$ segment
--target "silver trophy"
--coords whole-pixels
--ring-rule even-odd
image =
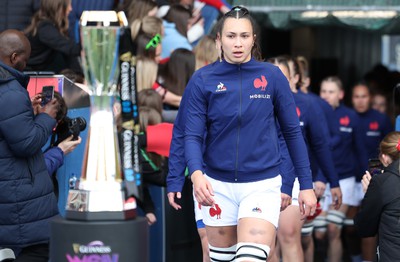
[[[121,29],[128,24],[123,12],[117,13],[113,11],[84,11],[81,18],[81,41],[83,49],[82,56],[82,62],[86,81],[90,91],[91,109],[89,128],[81,177],[77,188],[69,191],[66,210],[66,218],[82,220],[122,220],[134,218],[136,214],[136,204],[135,200],[126,202],[123,184],[123,178],[115,115],[118,110],[115,103],[119,73],[119,58],[118,54],[119,40]]]

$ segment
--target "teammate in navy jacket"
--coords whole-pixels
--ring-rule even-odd
[[[328,181],[330,181],[328,173],[322,171],[317,161],[315,152],[309,150],[310,163],[313,176],[314,188],[317,197],[320,201],[319,202],[321,214],[315,217],[310,217],[304,224],[302,230],[302,237],[301,237],[304,254],[304,261],[312,261],[314,257],[314,247],[313,230],[316,229],[315,237],[317,240],[321,234],[323,236],[326,229],[326,214],[327,208],[324,204],[325,194],[327,194],[331,197],[335,198],[335,193],[337,196],[337,191],[341,192],[339,188],[334,188],[330,187],[330,192],[326,190]],[[323,115],[329,131],[329,134],[324,136],[331,138],[329,143],[331,151],[340,143],[341,139],[339,129],[339,123],[335,120],[333,108],[323,99],[318,95],[310,91],[310,86],[311,80],[309,72],[309,67],[307,59],[301,55],[295,58],[299,65],[301,80],[299,91],[308,96],[312,101],[312,103],[317,105],[319,110]],[[341,201],[341,193],[340,194],[340,203]],[[337,178],[337,173],[335,170],[336,176]],[[332,159],[332,154],[330,152],[331,157]],[[335,207],[338,208],[339,204]]]
[[[342,255],[342,247],[340,235],[342,225],[343,225],[349,206],[356,206],[358,201],[355,193],[356,185],[356,177],[361,177],[363,173],[359,170],[367,170],[366,151],[362,138],[362,133],[360,127],[360,121],[356,112],[340,103],[344,96],[343,85],[338,77],[327,77],[322,81],[320,95],[324,99],[334,108],[335,118],[339,123],[339,130],[342,138],[341,142],[333,151],[334,162],[339,175],[339,181],[343,196],[343,204],[339,210],[330,209],[327,214],[329,242],[328,256],[331,261],[341,261]]]
[[[371,93],[369,88],[365,83],[361,82],[354,85],[352,89],[352,102],[354,110],[357,112],[360,120],[360,127],[362,134],[362,139],[365,145],[366,154],[365,157],[368,157],[363,161],[367,162],[370,159],[379,158],[379,145],[386,135],[392,131],[393,131],[393,127],[390,121],[389,117],[371,108]],[[363,238],[360,240],[354,228],[347,226],[346,229],[346,234],[349,239],[346,241],[352,241],[352,246],[357,247],[353,253],[357,254],[360,250],[360,242],[361,244],[361,256],[364,261],[373,261],[376,255],[376,237],[368,238]],[[364,195],[362,191],[361,184],[358,184],[357,190],[359,191],[358,205],[350,208],[346,216],[352,218],[358,213],[359,206]],[[359,171],[363,172],[366,170],[361,170]]]
[[[294,99],[296,106],[296,112],[299,119],[303,137],[307,145],[311,152],[315,152],[317,159],[320,163],[328,177],[332,181],[333,187],[333,193],[338,200],[337,208],[339,208],[341,201],[341,195],[339,187],[337,175],[334,166],[330,150],[330,137],[326,122],[323,115],[317,113],[321,110],[313,103],[310,98],[297,90],[298,83],[301,82],[297,61],[287,56],[280,56],[269,60],[279,67],[288,80]],[[283,261],[299,261],[299,257],[303,257],[302,246],[300,240],[302,226],[304,221],[301,219],[299,211],[297,207],[297,196],[299,188],[298,180],[296,181],[290,194],[293,200],[291,205],[283,211],[281,213],[279,221],[278,239]],[[287,164],[292,165],[290,158],[283,160]]]
[[[317,112],[321,112],[323,116],[323,121],[327,124],[323,124],[325,133],[326,126],[328,129],[328,133],[326,134],[329,139],[329,147],[332,151],[336,146],[338,146],[341,140],[339,129],[339,125],[338,121],[335,121],[334,112],[329,104],[324,100],[320,97],[313,93],[306,93],[305,95],[309,97]],[[338,179],[337,174],[335,174],[333,178],[329,177],[330,172],[328,173],[322,171],[320,166],[316,158],[315,152],[309,150],[310,164],[313,176],[313,182],[321,182],[325,183],[330,182],[332,187],[332,179]],[[317,197],[321,196],[324,192],[318,188],[315,187],[316,185],[313,186],[316,191]],[[334,184],[338,185],[338,181]],[[324,157],[328,157],[325,154]],[[332,155],[331,153],[328,155]]]
[[[257,62],[252,56],[252,51],[255,41],[253,22],[246,9],[241,7],[235,7],[222,18],[218,38],[223,56],[223,61],[214,63],[197,71],[188,84],[191,94],[188,108],[179,110],[188,110],[185,133],[185,154],[197,201],[202,205],[203,217],[210,246],[210,261],[227,260],[245,261],[256,256],[259,261],[266,261],[271,245],[275,238],[275,232],[279,215],[281,178],[279,174],[280,156],[275,119],[278,119],[301,184],[301,191],[299,199],[303,215],[314,213],[316,201],[312,186],[306,148],[301,133],[293,99],[287,81],[279,70],[270,64]],[[206,141],[202,140],[206,129]],[[258,233],[252,234],[255,229]]]
[[[352,97],[352,101],[354,109],[358,114],[360,119],[360,127],[363,134],[362,138],[365,144],[367,155],[367,159],[365,161],[372,158],[379,158],[379,144],[387,134],[393,131],[393,127],[388,116],[383,114],[378,111],[371,108],[371,93],[369,88],[366,84],[362,83],[357,83],[353,88]]]

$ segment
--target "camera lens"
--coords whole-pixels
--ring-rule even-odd
[[[85,119],[83,117],[79,117],[75,119],[77,120],[79,127],[80,131],[86,130],[85,129],[87,124]]]

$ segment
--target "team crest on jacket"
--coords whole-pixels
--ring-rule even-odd
[[[349,116],[345,115],[347,116],[342,117],[339,119],[340,127],[341,128],[339,128],[341,132],[352,133],[352,127],[349,126],[351,121],[350,120]]]
[[[300,107],[296,107],[296,112],[298,117],[302,116],[301,115],[301,112],[299,108]]]
[[[217,86],[216,92],[226,92],[227,90],[227,89],[223,83],[221,81]]]
[[[377,137],[381,136],[381,133],[379,129],[379,123],[376,121],[374,121],[369,123],[369,131],[366,132],[367,136],[372,137]]]
[[[253,81],[254,87],[258,89],[261,88],[261,91],[265,91],[268,84],[268,82],[264,75],[261,75],[261,78],[257,78]]]
[[[263,75],[260,76],[262,77],[254,79],[253,84],[255,89],[261,89],[261,91],[266,91],[266,88],[268,84],[268,82],[265,76]],[[270,94],[262,94],[258,93],[256,94],[250,94],[249,98],[252,99],[270,99]]]
[[[379,123],[376,121],[372,122],[369,124],[369,129],[375,131],[379,129]]]
[[[340,118],[340,125],[344,126],[348,126],[350,123],[350,118],[347,116],[343,116],[345,117]]]
[[[299,123],[301,127],[304,126],[304,122],[300,120],[301,112],[300,108],[296,106],[296,112],[299,119]]]

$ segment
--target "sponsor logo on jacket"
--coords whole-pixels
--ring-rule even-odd
[[[219,93],[220,92],[226,92],[227,90],[226,86],[221,82],[217,85],[217,88],[215,92]]]

